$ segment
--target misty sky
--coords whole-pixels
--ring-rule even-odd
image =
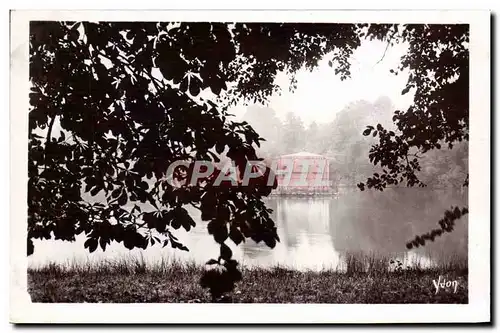
[[[306,125],[313,121],[320,123],[328,122],[334,119],[335,113],[351,102],[363,99],[371,102],[384,95],[389,97],[397,108],[405,109],[411,104],[413,97],[411,92],[404,96],[400,95],[407,81],[407,73],[401,73],[397,75],[391,74],[389,70],[398,66],[400,59],[407,51],[407,45],[400,44],[393,47],[389,47],[384,55],[387,43],[378,41],[365,41],[354,53],[351,59],[351,78],[342,82],[339,76],[335,76],[334,69],[328,66],[329,57],[325,57],[320,63],[319,67],[312,72],[304,69],[297,72],[297,91],[289,93],[288,86],[289,80],[286,74],[282,73],[277,77],[277,81],[282,88],[282,94],[271,96],[269,106],[274,109],[279,117],[283,119],[287,112],[293,112],[301,118]],[[239,118],[245,113],[246,107],[242,103],[229,110]]]

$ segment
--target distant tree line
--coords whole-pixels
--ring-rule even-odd
[[[372,145],[377,141],[372,135],[364,136],[363,132],[368,124],[379,123],[391,130],[397,132],[391,118],[395,108],[390,98],[383,96],[372,102],[361,100],[352,102],[336,113],[334,120],[326,123],[318,123],[314,121],[306,125],[298,115],[289,111],[282,120],[278,117],[275,110],[269,107],[257,104],[249,106],[242,118],[267,140],[262,142],[259,151],[263,157],[270,159],[283,155],[296,153],[302,151],[323,155],[330,158],[330,171],[331,178],[336,186],[354,186],[373,174],[374,167],[369,158],[369,152]],[[463,141],[449,149],[433,150],[422,156],[420,161],[421,169],[418,174],[424,183],[429,187],[452,187],[461,188],[468,172],[468,142]],[[381,169],[375,167],[375,173]],[[404,183],[398,186],[406,186]]]

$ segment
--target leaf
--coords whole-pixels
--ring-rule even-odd
[[[181,82],[179,89],[184,92],[186,92],[188,89],[188,80],[187,75]]]
[[[267,235],[264,239],[265,244],[272,249],[276,246],[276,239],[271,235]]]
[[[34,252],[34,245],[32,239],[28,239],[27,242],[27,255],[29,256],[33,254]]]
[[[191,95],[195,97],[199,95],[201,90],[200,87],[200,82],[198,78],[192,76],[190,82],[189,87],[189,91]]]
[[[154,228],[158,228],[158,226],[162,223],[159,223],[159,219],[157,218],[153,212],[148,212],[143,214],[143,218],[144,222],[146,222],[148,228],[152,229]],[[157,231],[163,232],[164,231],[164,227],[162,229]]]
[[[217,143],[215,146],[216,151],[218,154],[222,154],[224,150],[225,146],[221,143]]]
[[[97,186],[93,188],[90,192],[91,196],[96,196],[101,190],[101,188]]]
[[[202,196],[201,201],[200,209],[201,211],[201,217],[203,221],[207,221],[212,219],[216,217],[216,213],[214,207],[216,207],[217,201],[215,195],[212,191],[208,191]]]
[[[183,207],[182,210],[181,223],[184,228],[186,231],[190,231],[191,227],[195,227],[196,225],[195,221],[192,218],[187,211]]]
[[[98,244],[98,242],[97,238],[88,238],[86,242],[84,244],[84,248],[88,248],[88,249],[90,253],[94,252],[97,248]]]
[[[106,249],[107,241],[108,240],[102,237],[99,239],[99,243],[103,251],[107,250]]]
[[[178,230],[181,226],[181,221],[177,218],[174,217],[171,222],[170,225],[173,229]]]
[[[173,249],[177,248],[184,251],[189,251],[187,247],[182,244],[174,239],[173,237],[170,237],[170,242]]]
[[[232,252],[230,248],[224,243],[223,242],[220,246],[220,257],[226,261],[230,260],[232,256]]]
[[[211,259],[207,261],[206,264],[207,265],[211,265],[218,264],[218,261],[214,259]]]
[[[126,191],[123,191],[118,200],[118,204],[121,206],[125,206],[126,205],[128,200],[128,196]]]
[[[370,134],[372,130],[373,129],[369,128],[363,131],[363,135],[366,136],[370,135]]]
[[[154,198],[148,193],[147,195],[148,201],[154,208],[158,209],[158,207],[156,203]]]
[[[227,227],[225,223],[223,223],[223,224],[219,226],[213,236],[215,241],[219,243],[221,243],[225,241],[228,237],[228,231]]]
[[[147,245],[146,239],[140,234],[136,231],[132,229],[128,229],[124,232],[124,236],[123,241],[125,247],[130,250],[134,249],[136,247],[144,247],[145,243]]]
[[[225,81],[219,77],[214,77],[216,78],[211,78],[210,82],[208,82],[208,78],[203,78],[204,82],[207,81],[207,82],[210,87],[212,91],[215,95],[219,95],[220,94],[222,90],[227,88]]]
[[[231,226],[230,229],[229,238],[237,245],[244,241],[244,237],[237,227],[233,226]]]
[[[218,207],[217,214],[217,218],[218,220],[226,222],[230,220],[230,213],[231,215],[230,208],[226,205],[221,205]]]
[[[126,34],[126,38],[130,40],[131,40],[135,37],[135,33],[134,30],[129,30]]]

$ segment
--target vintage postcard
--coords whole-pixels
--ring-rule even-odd
[[[11,213],[10,320],[14,323],[430,323],[490,322],[490,12],[473,11],[11,11]]]

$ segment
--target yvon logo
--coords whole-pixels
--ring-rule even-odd
[[[439,276],[438,281],[434,280],[432,281],[435,288],[435,294],[437,294],[438,293],[440,289],[445,289],[443,290],[450,291],[451,288],[455,294],[456,293],[458,288],[459,284],[457,280],[446,280],[448,279],[441,277],[443,276]]]

